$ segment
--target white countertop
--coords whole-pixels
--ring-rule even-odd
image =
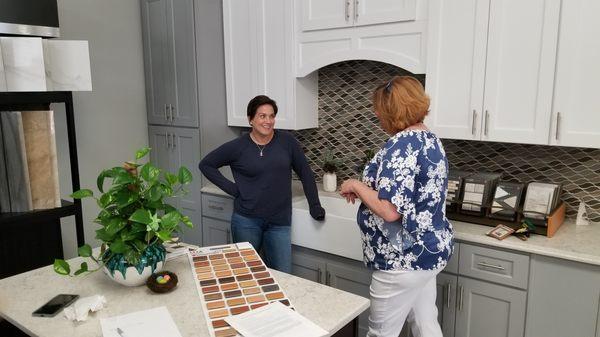
[[[32,336],[102,336],[100,319],[161,306],[167,307],[182,336],[209,336],[200,301],[187,257],[183,256],[166,263],[165,269],[175,272],[178,276],[179,282],[175,290],[167,294],[155,294],[145,287],[125,287],[110,280],[100,271],[81,277],[66,277],[56,274],[49,266],[0,280],[0,316],[6,319]],[[332,333],[340,329],[369,307],[368,299],[284,273],[270,270],[298,312],[324,329]],[[107,306],[97,313],[90,314],[88,321],[76,323],[66,320],[61,313],[52,318],[33,317],[31,313],[51,298],[60,293],[78,294],[82,297],[98,294],[106,296]]]
[[[526,242],[512,236],[501,241],[484,235],[492,228],[487,226],[451,220],[454,227],[456,241],[481,244],[524,252],[591,264],[600,265],[600,224],[593,224],[586,226],[575,226],[573,219],[567,219],[552,238],[533,234]],[[293,198],[295,200],[305,197],[300,182],[294,181],[292,186]],[[202,188],[202,192],[218,195],[227,195],[213,184]],[[319,195],[339,197],[336,192],[325,192],[320,189]],[[318,184],[319,189],[322,185]]]

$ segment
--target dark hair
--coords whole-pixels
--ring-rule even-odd
[[[276,102],[272,99],[267,96],[263,95],[258,95],[249,101],[247,108],[247,115],[250,119],[251,120],[255,117],[257,109],[261,106],[267,104],[271,105],[274,111],[275,116],[278,112],[278,108]]]

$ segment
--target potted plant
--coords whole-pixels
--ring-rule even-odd
[[[367,149],[366,151],[365,149],[364,155],[357,166],[356,167],[356,171],[359,175],[359,179],[362,178],[362,175],[366,165],[370,162],[375,155],[375,151],[371,149]]]
[[[322,168],[324,172],[323,179],[323,187],[324,191],[331,192],[335,192],[337,188],[337,178],[336,173],[341,166],[342,162],[334,157],[333,151],[329,149],[325,153],[323,157]]]
[[[139,165],[138,161],[149,153],[150,148],[143,148],[137,151],[133,162],[126,162],[123,167],[115,167],[103,170],[97,178],[97,187],[100,193],[98,198],[90,189],[80,189],[71,195],[74,199],[94,198],[101,210],[95,220],[101,226],[96,232],[96,238],[102,242],[99,254],[94,257],[91,247],[86,244],[78,249],[79,255],[90,259],[98,264],[98,268],[89,269],[87,262],[82,262],[74,276],[104,268],[108,276],[125,285],[141,285],[150,274],[162,268],[166,253],[162,243],[170,239],[173,232],[177,232],[181,223],[192,229],[193,225],[189,218],[165,201],[166,198],[178,197],[188,192],[183,187],[192,181],[192,175],[186,167],[179,168],[177,175],[163,171],[149,163]],[[71,269],[68,263],[60,258],[54,261],[54,270],[61,275],[71,275]],[[106,190],[104,185],[107,179],[111,179],[111,186]]]

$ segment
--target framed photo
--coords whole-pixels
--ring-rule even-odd
[[[500,224],[493,228],[493,229],[486,233],[486,235],[493,237],[499,240],[503,240],[514,232],[514,229],[511,228],[505,225]]]

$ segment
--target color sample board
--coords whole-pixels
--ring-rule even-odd
[[[224,317],[240,314],[250,310],[258,308],[272,302],[279,301],[284,304],[291,307],[291,303],[251,244],[247,243],[234,244],[208,247],[203,247],[190,252],[188,256],[196,283],[199,296],[203,306],[205,317],[210,335],[214,337],[226,337],[241,336],[225,322]]]

